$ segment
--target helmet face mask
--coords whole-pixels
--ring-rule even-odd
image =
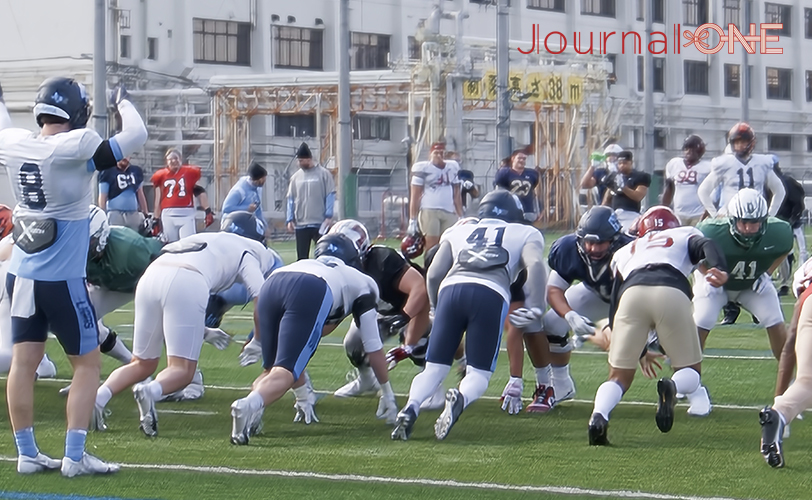
[[[731,147],[731,151],[738,159],[745,159],[751,155],[755,147],[756,141],[755,132],[749,124],[742,122],[733,126],[728,134],[728,142]]]
[[[768,208],[765,200],[757,190],[746,188],[739,191],[731,200],[728,206],[729,224],[730,233],[736,242],[745,247],[750,247],[760,240],[767,228]]]
[[[620,241],[621,225],[612,209],[605,206],[595,206],[585,213],[580,219],[576,232],[576,247],[581,258],[586,264],[593,279],[597,281],[603,273],[609,269],[610,258]]]
[[[105,213],[97,206],[91,204],[89,216],[89,231],[90,235],[89,250],[89,254],[92,259],[97,260],[103,256],[110,234],[110,227]]]
[[[703,140],[698,135],[692,134],[687,137],[684,142],[682,147],[685,160],[690,165],[697,164],[704,154],[706,149],[706,146]]]

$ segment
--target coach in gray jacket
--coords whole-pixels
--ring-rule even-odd
[[[295,232],[297,255],[297,260],[309,258],[310,243],[318,240],[320,236],[327,232],[332,221],[336,190],[332,174],[326,169],[313,161],[312,154],[307,144],[303,142],[296,153],[300,169],[291,177],[287,197],[287,207],[286,224],[289,232]]]

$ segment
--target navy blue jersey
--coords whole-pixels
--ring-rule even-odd
[[[604,258],[605,266],[597,272],[590,269],[577,247],[577,238],[575,234],[570,234],[557,239],[552,245],[548,259],[549,267],[554,270],[566,281],[571,284],[575,281],[580,281],[593,290],[605,301],[609,303],[613,281],[610,267],[611,255]],[[622,247],[635,239],[630,236],[622,233],[614,249]]]
[[[522,203],[523,209],[525,213],[536,213],[537,209],[534,202],[535,194],[535,189],[539,182],[539,176],[536,170],[525,168],[521,174],[506,166],[499,169],[496,175],[494,184],[505,189],[518,196]]]
[[[118,168],[113,168],[101,171],[98,177],[99,184],[108,184],[107,192],[108,199],[113,200],[122,193],[128,190],[135,192],[143,183],[143,172],[141,167],[130,164],[126,170],[122,171]]]

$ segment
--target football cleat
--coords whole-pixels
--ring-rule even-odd
[[[676,384],[670,379],[666,378],[662,378],[657,382],[658,400],[658,404],[655,416],[657,426],[661,432],[665,433],[670,431],[673,425],[674,415],[674,410],[676,403]]]
[[[119,471],[121,467],[117,464],[107,463],[94,456],[84,452],[81,461],[74,461],[68,457],[63,457],[61,465],[61,472],[64,477],[74,477],[80,475],[103,474],[111,474]]]
[[[354,370],[347,374],[348,383],[335,391],[334,396],[339,398],[360,396],[367,394],[375,394],[380,389],[380,385],[372,373],[371,369],[362,371]]]
[[[89,426],[89,430],[94,431],[104,432],[108,430],[105,420],[106,417],[110,415],[111,411],[99,405],[94,404],[94,408]]]
[[[157,414],[155,408],[155,403],[147,388],[147,383],[143,383],[136,384],[133,388],[134,397],[138,406],[140,417],[140,422],[139,427],[144,434],[150,437],[154,437],[158,435],[157,422]]]
[[[728,325],[735,324],[739,316],[740,312],[740,308],[735,302],[729,302],[723,307],[724,315],[721,325]]]
[[[231,437],[231,443],[237,445],[247,445],[249,441],[249,425],[252,417],[248,403],[244,398],[236,400],[232,403],[231,408],[232,419],[233,423]]]
[[[422,402],[420,406],[420,410],[437,410],[443,408],[445,404],[445,389],[440,385],[433,395],[428,399]]]
[[[759,412],[759,420],[762,430],[761,447],[761,454],[770,466],[774,468],[780,468],[784,466],[784,462],[782,446],[782,437],[784,429],[784,424],[779,413],[771,407],[767,406]]]
[[[608,427],[608,421],[599,413],[597,412],[592,414],[589,422],[588,429],[589,445],[594,446],[605,446],[610,444],[607,437]]]
[[[24,455],[18,455],[17,466],[18,473],[23,474],[30,474],[50,470],[60,469],[61,461],[53,459],[41,453],[37,453],[36,457],[31,457]]]
[[[248,425],[248,436],[254,436],[259,435],[262,431],[264,427],[263,420],[264,411],[264,407],[254,412]]]
[[[576,392],[576,388],[573,379],[569,376],[562,380],[553,379],[553,386],[555,393],[555,404],[574,399]]]
[[[700,386],[698,390],[692,394],[688,395],[690,405],[687,411],[688,415],[699,417],[705,417],[711,413],[712,407],[706,387]]]
[[[50,378],[54,378],[57,374],[57,368],[55,364],[50,359],[45,353],[43,357],[36,370],[36,378],[39,379]]]
[[[445,408],[438,418],[435,424],[435,435],[438,440],[444,440],[447,436],[451,429],[459,418],[464,409],[464,398],[457,388],[452,388],[447,391]]]
[[[556,404],[555,392],[552,386],[545,386],[544,384],[537,386],[533,396],[533,400],[526,408],[527,413],[545,413],[551,410]]]
[[[400,440],[407,441],[412,434],[413,426],[417,418],[417,416],[411,407],[408,406],[398,413],[394,428],[391,434],[391,440]]]
[[[159,401],[168,401],[173,402],[195,400],[202,398],[205,391],[203,381],[202,372],[198,369],[196,369],[191,383],[182,389],[163,396]]]

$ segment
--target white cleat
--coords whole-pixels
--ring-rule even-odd
[[[441,385],[430,398],[424,401],[420,406],[420,410],[436,410],[444,408],[445,404],[445,397],[446,391]]]
[[[35,457],[30,457],[23,455],[18,455],[17,468],[18,473],[23,474],[30,474],[50,470],[60,469],[61,461],[53,459],[39,452]]]
[[[259,435],[262,431],[264,426],[263,421],[264,407],[254,412],[248,425],[248,436],[254,436]]]
[[[231,437],[232,444],[239,445],[247,445],[249,440],[249,424],[251,423],[253,415],[251,414],[248,402],[244,397],[233,402],[231,406],[231,411],[233,422]]]
[[[339,398],[360,396],[367,394],[376,394],[380,388],[380,386],[377,380],[371,372],[371,368],[363,372],[359,371],[354,375],[357,377],[334,392],[334,396]],[[352,376],[348,374],[348,379]],[[354,372],[350,372],[350,374],[354,374]]]
[[[702,385],[698,390],[688,396],[690,406],[687,411],[688,415],[699,417],[703,417],[707,416],[711,413],[712,407],[707,389]]]
[[[79,475],[108,474],[118,472],[120,468],[119,464],[107,463],[94,456],[84,452],[81,460],[77,462],[67,457],[62,458],[61,472],[64,477],[74,477]]]
[[[182,389],[166,395],[162,397],[159,401],[187,401],[200,399],[204,394],[204,389],[202,373],[198,368],[194,374],[192,382]]]
[[[157,414],[155,410],[155,403],[151,396],[147,387],[147,383],[143,382],[133,386],[133,393],[139,410],[140,418],[140,428],[148,437],[154,437],[158,435],[157,424]]]
[[[94,431],[104,432],[108,430],[108,428],[105,421],[105,417],[111,413],[104,407],[94,404],[94,409],[92,414],[90,423],[89,430]]]
[[[71,384],[68,385],[58,390],[59,395],[63,397],[67,397],[69,395],[70,387],[71,389]]]
[[[36,370],[36,375],[38,379],[50,378],[54,378],[57,374],[57,369],[55,364],[49,358],[45,353],[42,359]]]

